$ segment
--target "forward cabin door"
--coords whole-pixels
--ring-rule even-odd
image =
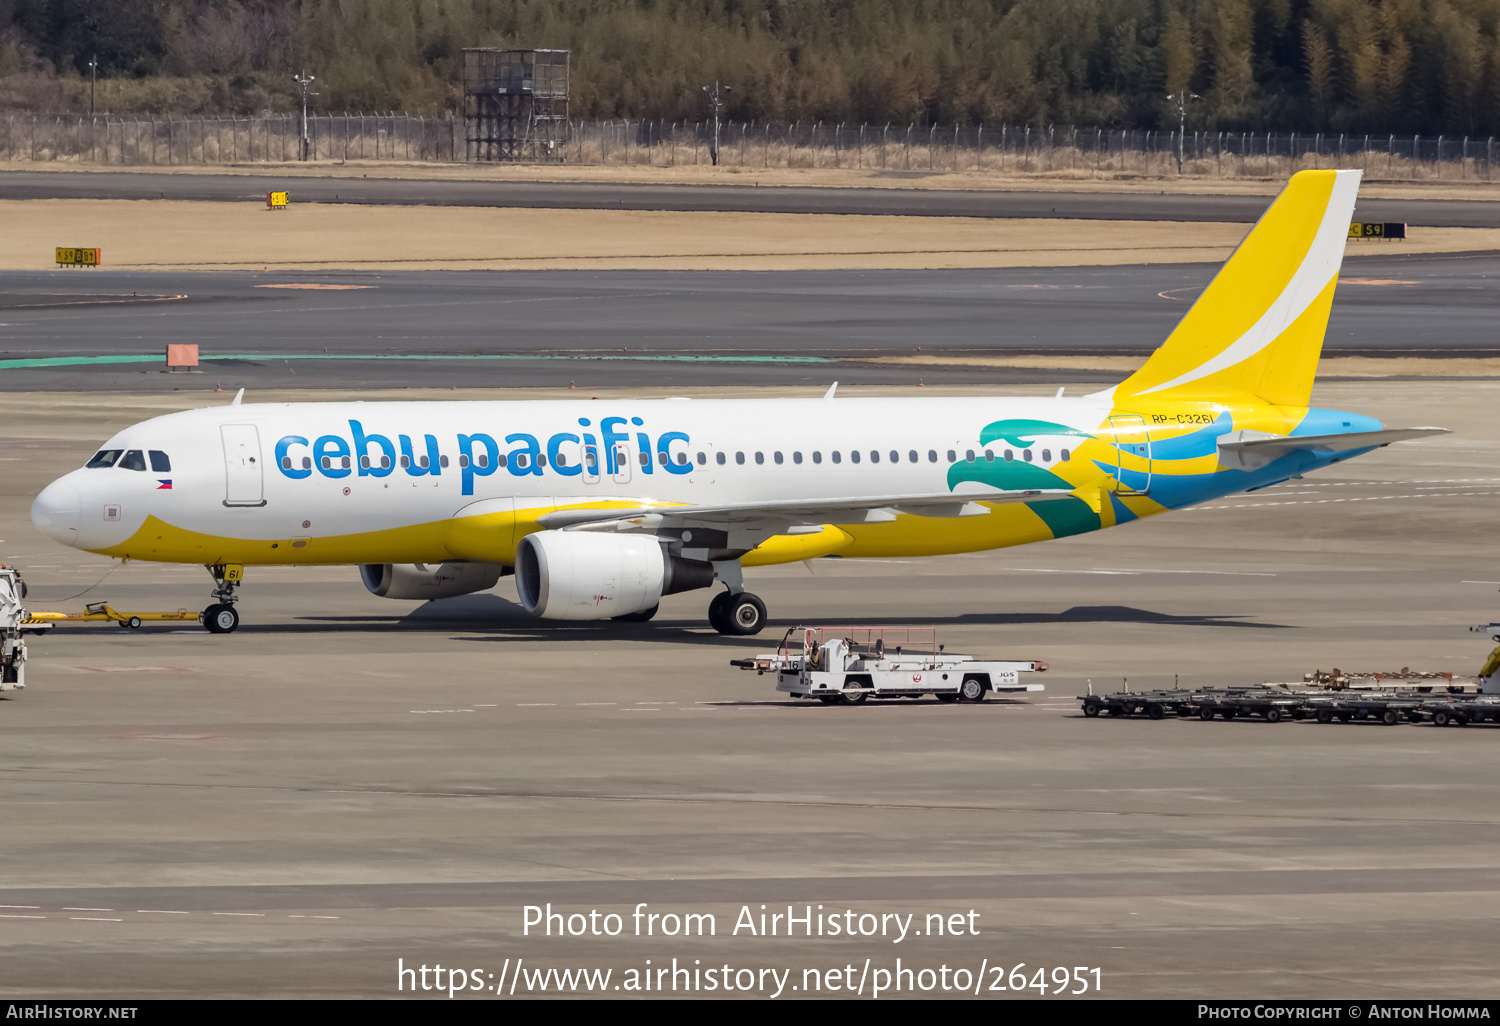
[[[266,505],[263,493],[263,471],[258,431],[255,425],[221,425],[221,434],[224,452],[226,475],[226,496],[223,504],[230,507],[241,506],[255,507]]]
[[[1151,443],[1144,418],[1137,416],[1111,416],[1109,420],[1115,451],[1115,458],[1119,495],[1149,495],[1152,467]],[[1121,470],[1128,468],[1132,471],[1144,470],[1144,479],[1139,488],[1129,487]]]

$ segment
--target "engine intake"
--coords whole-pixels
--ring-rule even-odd
[[[665,555],[661,543],[651,536],[552,531],[529,534],[518,544],[516,572],[519,599],[528,613],[545,618],[583,620],[604,619],[652,609],[663,595],[708,587],[714,582],[714,572],[710,563]]]
[[[376,596],[394,599],[418,599],[427,600],[459,596],[491,589],[509,569],[498,563],[451,561],[435,566],[428,564],[365,564],[360,566],[361,577],[367,589]]]

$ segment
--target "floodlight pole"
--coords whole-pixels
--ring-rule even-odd
[[[700,88],[708,95],[713,108],[714,118],[713,135],[710,154],[712,164],[717,167],[719,155],[720,115],[724,102],[721,93],[732,93],[732,87],[722,85],[716,80],[712,87],[705,85]]]
[[[1201,97],[1185,90],[1166,96],[1170,102],[1175,103],[1179,118],[1179,125],[1176,156],[1178,173],[1182,174],[1184,159],[1185,114],[1187,102],[1201,99]]]
[[[95,100],[97,77],[97,55],[92,55],[88,65],[91,72],[90,113],[91,119],[95,113]]]
[[[302,115],[300,149],[300,160],[306,162],[309,158],[309,147],[307,100],[309,95],[308,88],[316,77],[308,75],[304,69],[299,77],[294,75],[293,80],[300,86],[302,103]]]

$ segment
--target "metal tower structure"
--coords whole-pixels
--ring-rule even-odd
[[[561,161],[568,126],[569,106],[570,50],[467,48],[464,53],[464,106],[467,161]]]

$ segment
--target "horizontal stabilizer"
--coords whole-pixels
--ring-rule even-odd
[[[1412,428],[1297,436],[1276,435],[1252,430],[1239,430],[1221,436],[1218,441],[1219,460],[1223,465],[1242,470],[1258,469],[1286,454],[1297,451],[1342,452],[1380,447],[1395,442],[1449,433],[1448,429],[1436,427]]]

